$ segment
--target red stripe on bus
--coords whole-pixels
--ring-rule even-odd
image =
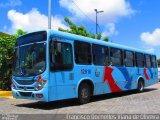
[[[113,69],[109,67],[106,66],[104,72],[104,77],[102,82],[105,83],[103,82],[108,81],[108,85],[109,85],[111,91],[114,92],[121,92],[122,91],[118,86],[113,78],[112,73]]]

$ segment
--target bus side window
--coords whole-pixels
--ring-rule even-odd
[[[123,61],[122,63],[123,60],[122,57],[123,59],[122,54],[122,50],[120,49],[114,48],[110,48],[110,53],[111,65],[115,66],[119,66],[123,65]]]
[[[108,48],[104,46],[100,45],[93,44],[92,47],[93,61],[94,65],[100,65],[101,66],[108,65]]]
[[[134,53],[130,51],[124,51],[124,63],[126,67],[133,67],[134,65]]]
[[[149,68],[152,66],[151,63],[151,56],[149,55],[145,55],[145,65],[148,69]]]
[[[144,67],[144,54],[140,53],[136,53],[135,57],[136,61],[136,66],[139,67]]]
[[[151,59],[152,63],[152,67],[155,68],[157,67],[156,56],[152,55]]]
[[[51,55],[53,60],[51,60],[52,64],[51,62],[51,69],[54,71],[58,71],[71,70],[73,66],[72,53],[72,48],[71,44],[67,43],[59,42],[54,42],[53,45],[54,43],[53,47],[54,45],[54,49],[52,49]]]
[[[91,45],[88,43],[87,42],[75,41],[74,44],[75,62],[78,64],[87,64],[87,65],[92,63],[91,54]]]

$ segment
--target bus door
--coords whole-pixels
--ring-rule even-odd
[[[51,71],[50,76],[51,80],[53,80],[56,87],[56,95],[57,99],[63,99],[72,97],[74,93],[73,88],[73,80],[74,78],[72,70],[73,66],[73,58],[72,45],[69,43],[62,42],[56,41],[51,43],[52,48],[51,57]]]

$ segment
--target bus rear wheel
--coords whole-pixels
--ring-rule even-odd
[[[78,95],[78,100],[80,104],[84,104],[88,103],[91,97],[91,90],[89,84],[85,83],[82,83],[79,88]]]
[[[138,83],[137,90],[137,91],[141,93],[142,92],[144,91],[144,84],[143,80],[140,79]]]

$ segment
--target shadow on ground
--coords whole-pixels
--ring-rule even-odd
[[[20,107],[24,107],[37,109],[48,110],[58,109],[61,108],[75,106],[81,106],[78,103],[77,99],[70,99],[66,100],[57,101],[49,102],[37,102],[22,104],[18,104],[14,106]],[[121,92],[119,93],[114,93],[101,95],[95,96],[92,98],[90,102],[96,102],[108,99],[116,98],[120,97],[125,96],[136,94],[143,94],[143,93],[152,91],[156,90],[158,89],[146,88],[144,92],[142,93],[137,93],[138,92],[134,90]]]

